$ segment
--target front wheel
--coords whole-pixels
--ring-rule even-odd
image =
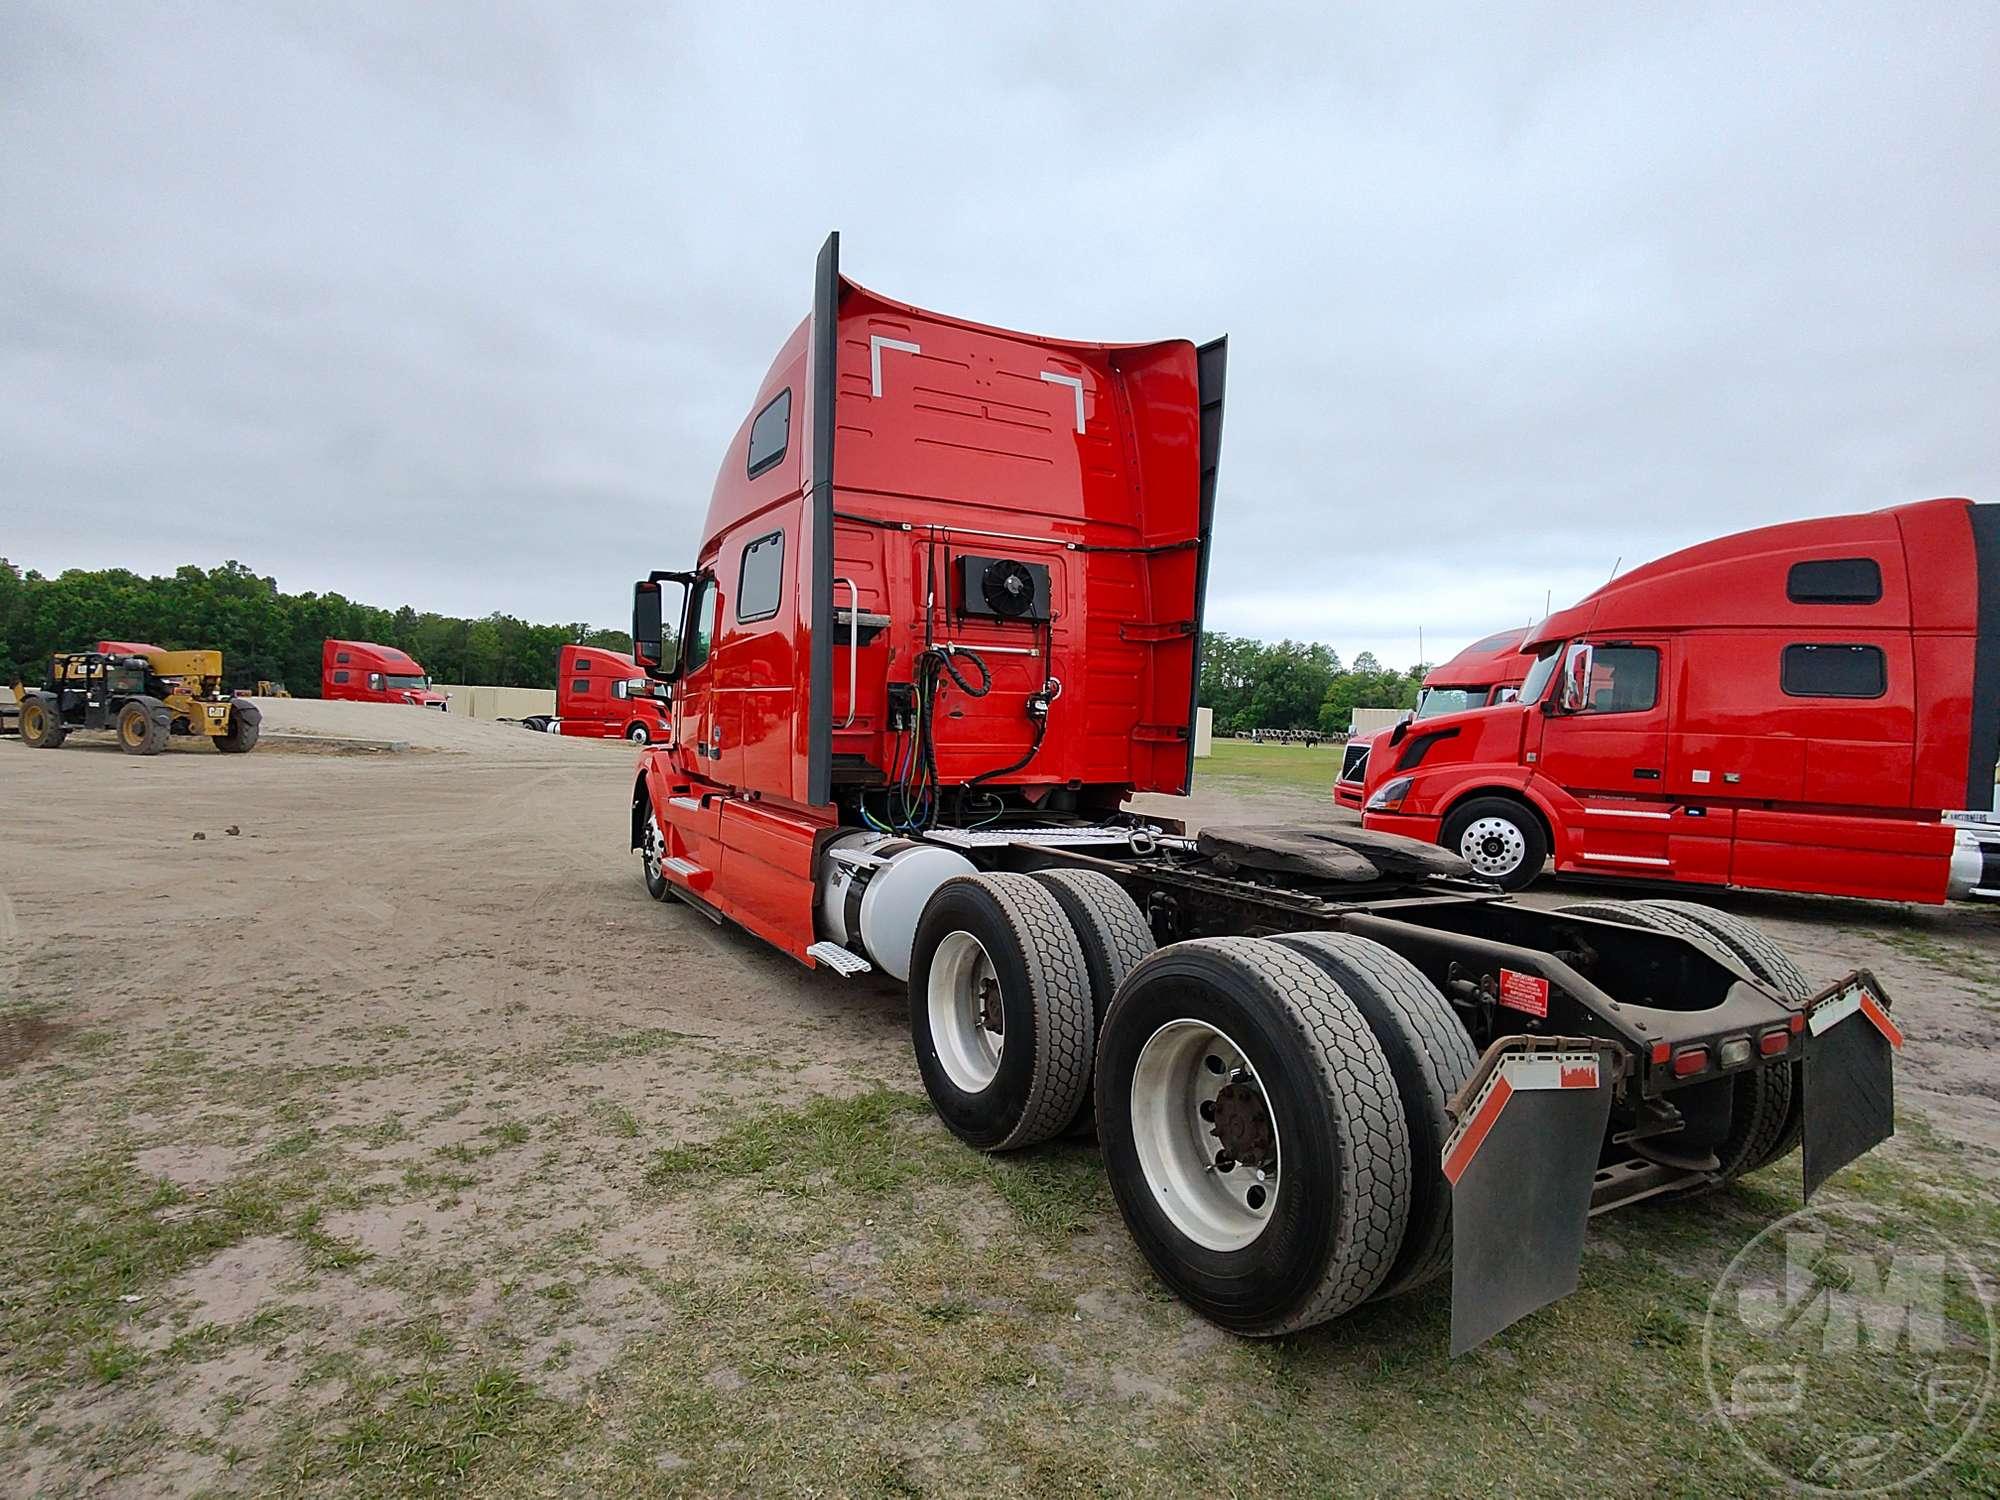
[[[24,743],[31,748],[55,748],[60,746],[66,736],[66,731],[60,720],[60,715],[48,700],[39,696],[28,696],[20,707],[19,730]]]
[[[1467,860],[1478,874],[1511,892],[1523,889],[1541,874],[1549,853],[1548,841],[1538,817],[1524,804],[1505,797],[1480,797],[1467,802],[1452,811],[1442,826],[1439,843]]]
[[[650,734],[646,724],[635,722],[627,727],[624,737],[629,741],[642,745],[650,743]]]
[[[1349,1312],[1383,1285],[1396,1261],[1408,1223],[1412,1169],[1410,1143],[1393,1071],[1366,1019],[1340,984],[1307,957],[1268,940],[1230,937],[1186,941],[1161,949],[1132,970],[1106,1017],[1097,1066],[1098,1131],[1111,1187],[1133,1239],[1161,1279],[1201,1314],[1240,1334],[1272,1337]]]
[[[239,699],[231,704],[230,723],[224,733],[213,739],[218,752],[234,754],[248,753],[257,744],[261,730],[261,712],[258,708]]]
[[[120,746],[128,754],[148,756],[158,754],[165,748],[170,734],[171,716],[165,705],[147,697],[135,697],[124,704],[117,717],[117,730]]]
[[[646,828],[641,845],[643,878],[648,893],[654,900],[663,902],[672,898],[673,887],[663,868],[666,857],[666,842],[656,814],[648,807],[646,811]]]

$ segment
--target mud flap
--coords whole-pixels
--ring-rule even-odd
[[[1893,1053],[1902,1045],[1903,1035],[1888,1013],[1888,1002],[1874,976],[1863,971],[1837,983],[1808,1004],[1803,1064],[1804,1096],[1802,1140],[1804,1195],[1808,1201],[1827,1178],[1894,1134]]]
[[[1462,1354],[1532,1311],[1569,1294],[1578,1284],[1582,1245],[1617,1072],[1618,1054],[1611,1044],[1590,1039],[1510,1037],[1495,1041],[1452,1105],[1458,1124],[1442,1152],[1442,1170],[1451,1188],[1453,1245],[1451,1355]]]

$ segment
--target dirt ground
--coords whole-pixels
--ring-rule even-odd
[[[1797,1181],[1776,1167],[1700,1207],[1648,1205],[1594,1224],[1580,1292],[1456,1363],[1443,1359],[1446,1296],[1427,1292],[1292,1339],[1251,1345],[1217,1333],[1161,1291],[1126,1238],[1087,1142],[991,1161],[957,1147],[923,1106],[897,987],[818,974],[644,891],[626,845],[627,747],[519,737],[455,751],[337,754],[306,744],[226,758],[200,747],[145,760],[78,739],[55,753],[0,740],[0,1485],[9,1494],[787,1493],[1544,1492],[1570,1487],[1579,1458],[1616,1451],[1631,1487],[1749,1494],[1760,1479],[1708,1424],[1692,1332],[1716,1272],[1756,1229],[1797,1203]],[[1906,1030],[1898,1138],[1843,1192],[1862,1216],[1952,1204],[1955,1233],[1991,1268],[2000,1231],[1991,1192],[2000,1150],[2000,912],[1727,896],[1718,903],[1768,924],[1817,980],[1865,964],[1887,985]],[[1281,821],[1314,814],[1322,799],[1222,778],[1203,785],[1193,818]],[[1955,1473],[1970,1488],[1991,1487],[1996,1449],[1973,1445]]]

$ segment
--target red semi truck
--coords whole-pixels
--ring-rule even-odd
[[[891,301],[840,276],[836,236],[821,251],[811,313],[784,343],[726,452],[694,557],[635,586],[634,659],[671,693],[671,736],[641,751],[629,822],[646,889],[842,977],[878,970],[905,984],[916,1065],[942,1122],[976,1149],[1022,1148],[1093,1123],[1123,1219],[1158,1276],[1204,1315],[1244,1335],[1278,1335],[1450,1276],[1453,1348],[1465,1348],[1576,1286],[1587,1216],[1652,1195],[1708,1191],[1803,1145],[1807,1190],[1890,1133],[1893,1027],[1880,986],[1864,973],[1817,992],[1770,941],[1736,917],[1682,904],[1594,902],[1555,912],[1521,907],[1435,845],[1344,826],[1182,826],[1126,807],[1133,791],[1183,793],[1190,787],[1200,631],[1222,426],[1225,345],[1075,343],[1005,331]]]
[[[558,665],[556,732],[566,736],[607,738],[620,737],[643,745],[666,738],[669,728],[664,701],[656,696],[656,687],[629,655],[600,648],[569,644],[560,649]]]
[[[1426,674],[1412,719],[1419,721],[1512,700],[1531,663],[1520,651],[1528,632],[1523,628],[1484,637]],[[1333,791],[1336,804],[1359,812],[1364,803],[1367,766],[1372,750],[1394,731],[1384,729],[1350,739],[1344,748],[1341,771]]]
[[[1948,826],[1943,815],[1992,809],[2000,722],[2000,507],[1942,498],[1880,511],[1763,527],[1680,551],[1627,574],[1535,627],[1522,646],[1529,669],[1515,704],[1401,725],[1369,759],[1364,827],[1442,843],[1510,890],[1529,883],[1551,855],[1559,873],[1927,902],[2000,892],[2000,836]]]
[[[327,699],[403,704],[444,711],[448,706],[448,696],[433,688],[423,667],[402,650],[368,642],[327,639],[323,644],[321,696]]]

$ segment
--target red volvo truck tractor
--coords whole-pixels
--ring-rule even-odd
[[[1861,972],[1817,991],[1767,938],[1733,916],[1677,903],[1586,903],[1559,912],[1523,908],[1435,845],[1347,827],[1182,826],[1126,809],[1130,793],[1188,791],[1203,598],[1222,428],[1225,344],[1072,342],[991,328],[893,301],[841,277],[836,236],[821,251],[811,313],[785,341],[725,454],[695,556],[635,588],[635,659],[671,692],[671,737],[642,751],[629,812],[646,888],[843,977],[878,969],[906,985],[916,1064],[943,1123],[976,1149],[1021,1148],[1093,1123],[1121,1214],[1156,1273],[1201,1313],[1244,1335],[1278,1335],[1451,1275],[1454,1348],[1466,1348],[1576,1285],[1587,1216],[1658,1193],[1700,1193],[1792,1152],[1802,1141],[1807,1190],[1891,1133],[1893,1025],[1881,987]]]
[[[622,738],[642,744],[664,739],[669,730],[665,702],[657,695],[657,686],[636,664],[631,656],[610,650],[571,644],[561,647],[558,664],[556,733],[572,737]]]
[[[321,696],[326,699],[402,704],[443,711],[448,708],[448,696],[434,689],[423,667],[407,654],[395,648],[367,642],[328,639],[323,644]]]
[[[1509,701],[1515,697],[1532,661],[1520,651],[1528,632],[1520,628],[1480,639],[1426,674],[1412,719],[1420,721]],[[1363,808],[1368,761],[1372,750],[1394,731],[1382,730],[1350,739],[1344,748],[1342,766],[1334,790],[1335,804],[1357,811]]]
[[[1370,758],[1364,826],[1442,843],[1508,889],[1528,884],[1551,856],[1559,873],[1927,902],[2000,892],[2000,831],[1947,825],[1943,815],[1991,810],[2000,733],[2000,507],[1943,498],[1876,512],[1769,526],[1688,548],[1629,573],[1534,628],[1522,648],[1531,667],[1515,704],[1399,726]]]

